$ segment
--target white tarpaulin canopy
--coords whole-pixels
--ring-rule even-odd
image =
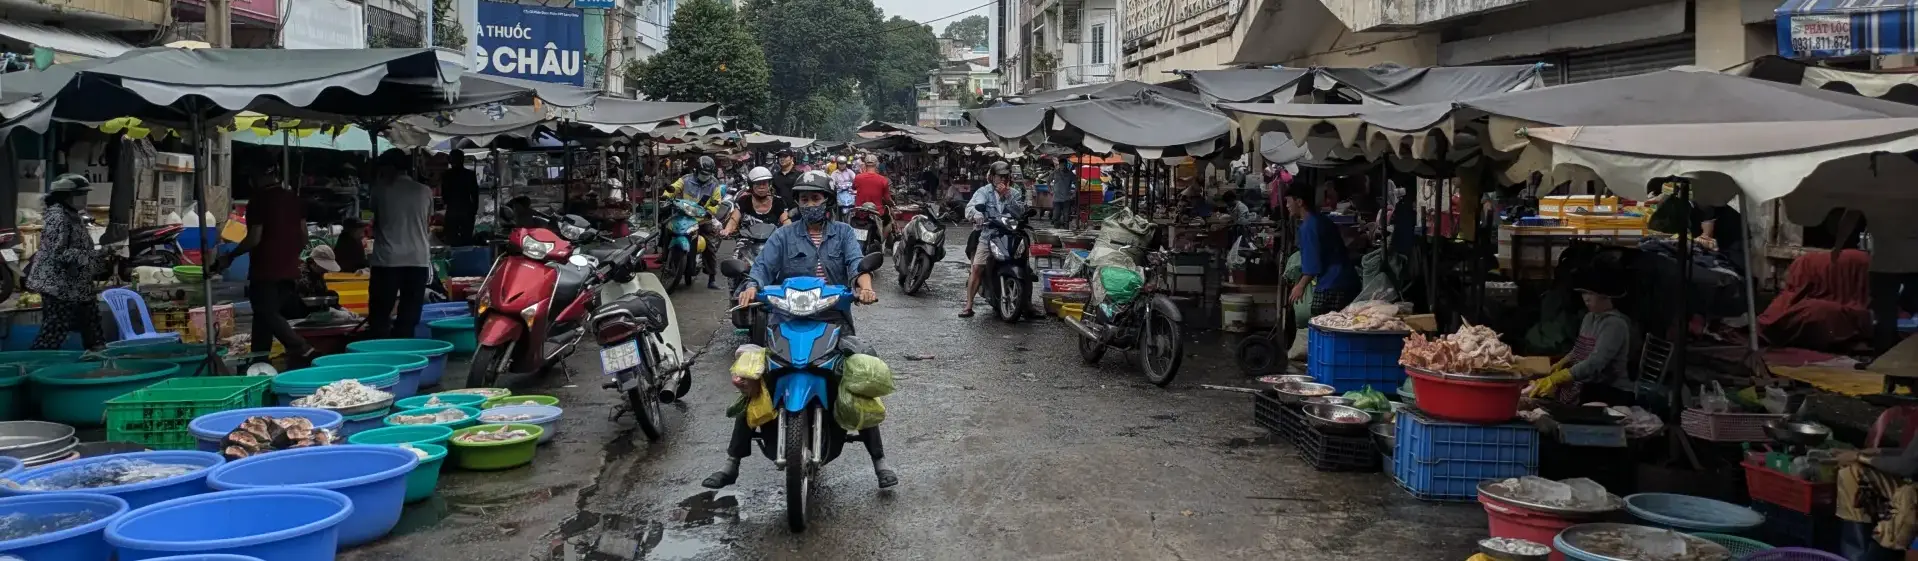
[[[1595,174],[1612,191],[1630,198],[1644,198],[1647,184],[1657,178],[1680,176],[1690,178],[1699,201],[1719,204],[1738,196],[1751,203],[1784,200],[1789,219],[1800,224],[1820,224],[1834,208],[1861,210],[1873,226],[1918,223],[1911,214],[1918,210],[1918,162],[1913,159],[1918,148],[1918,117],[1861,120],[1531,128],[1523,131],[1533,150],[1548,151],[1555,181],[1584,173]]]

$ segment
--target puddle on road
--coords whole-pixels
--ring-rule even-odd
[[[668,521],[647,520],[636,516],[582,511],[564,523],[553,540],[546,561],[618,561],[708,559],[730,547],[734,539],[727,535],[729,523],[739,520],[739,502],[736,495],[721,495],[716,491],[704,491],[679,502],[667,515]]]

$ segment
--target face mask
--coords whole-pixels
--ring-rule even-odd
[[[800,219],[806,222],[815,224],[825,222],[828,218],[827,209],[823,204],[811,206],[803,206],[798,209]]]

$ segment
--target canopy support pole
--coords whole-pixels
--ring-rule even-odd
[[[203,217],[207,214],[207,174],[212,171],[208,166],[208,152],[213,149],[207,138],[205,122],[197,101],[189,98],[187,108],[196,146],[194,153],[194,174],[196,209]],[[214,296],[211,287],[212,274],[203,274],[200,282],[203,293],[206,325],[205,338],[206,358],[209,367],[213,367],[218,359],[217,351],[219,338],[217,329]],[[208,225],[202,223],[203,235],[199,236],[199,249],[203,266],[207,264],[206,257],[211,255],[209,236],[203,234]]]
[[[1740,262],[1743,269],[1745,281],[1745,298],[1747,305],[1748,335],[1749,339],[1748,348],[1753,355],[1759,355],[1760,351],[1758,317],[1759,312],[1756,308],[1755,299],[1755,271],[1752,266],[1751,253],[1751,229],[1743,205],[1745,198],[1741,197],[1739,201],[1740,211],[1740,226],[1744,242],[1741,246]]]
[[[1680,246],[1678,260],[1680,271],[1680,291],[1678,301],[1676,335],[1672,338],[1673,350],[1672,357],[1676,359],[1676,375],[1669,378],[1668,410],[1675,413],[1683,410],[1682,393],[1687,380],[1686,374],[1687,368],[1690,318],[1691,312],[1687,294],[1691,289],[1693,277],[1692,246],[1694,238],[1690,226],[1693,212],[1691,184],[1687,178],[1675,178],[1676,197],[1666,203],[1680,205],[1680,224],[1684,224],[1679,235]],[[1674,366],[1667,364],[1667,370]]]

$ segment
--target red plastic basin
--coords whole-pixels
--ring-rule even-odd
[[[1414,368],[1405,368],[1412,380],[1418,408],[1431,416],[1448,421],[1478,424],[1496,424],[1508,421],[1516,416],[1518,400],[1526,382],[1494,382],[1446,378]]]
[[[1486,510],[1488,517],[1489,533],[1491,537],[1528,540],[1549,547],[1553,546],[1555,537],[1566,528],[1589,521],[1566,518],[1517,506],[1480,495],[1479,500]],[[1550,561],[1564,561],[1565,557],[1554,548],[1550,557]]]

